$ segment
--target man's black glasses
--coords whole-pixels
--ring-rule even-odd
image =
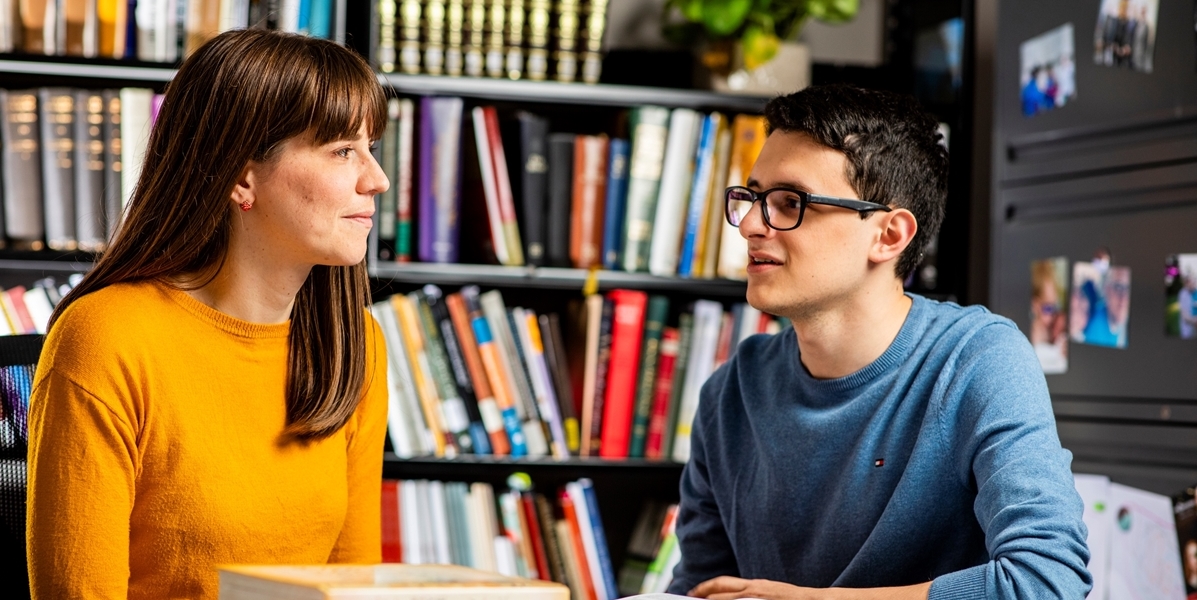
[[[728,223],[737,228],[750,211],[754,203],[763,199],[762,206],[763,220],[768,227],[781,231],[793,230],[801,225],[807,204],[821,204],[841,207],[858,211],[863,219],[876,210],[891,211],[891,207],[874,202],[817,195],[789,188],[773,188],[759,193],[745,187],[735,186],[727,188],[725,195],[725,213]]]

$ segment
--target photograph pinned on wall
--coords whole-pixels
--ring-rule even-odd
[[[1094,64],[1132,69],[1136,71],[1150,73],[1152,68],[1159,0],[1101,0],[1094,39]]]
[[[1023,42],[1020,47],[1020,101],[1022,114],[1028,117],[1064,106],[1076,98],[1074,29],[1070,22]]]
[[[1068,328],[1066,307],[1068,283],[1068,259],[1064,257],[1055,257],[1031,262],[1032,297],[1031,297],[1029,338],[1045,374],[1061,374],[1067,372]]]
[[[1093,262],[1078,262],[1073,265],[1072,289],[1070,307],[1070,336],[1073,342],[1115,348],[1125,348],[1127,344],[1127,324],[1129,315],[1131,274],[1130,268],[1112,266],[1109,252],[1099,251]]]
[[[1165,262],[1165,333],[1170,337],[1178,337],[1182,339],[1197,339],[1197,254],[1179,254],[1168,256]]]

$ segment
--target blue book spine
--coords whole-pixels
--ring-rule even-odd
[[[697,153],[697,161],[691,188],[691,193],[679,261],[678,274],[684,277],[692,277],[694,268],[695,247],[698,235],[701,235],[710,186],[703,183],[710,181],[718,123],[714,115],[708,115],[704,121]]]
[[[299,0],[298,26],[297,29],[298,33],[304,34],[308,34],[310,30],[310,24],[312,8],[312,0]]]
[[[309,36],[325,39],[331,39],[331,22],[332,4],[331,0],[311,0],[309,28]]]
[[[527,447],[520,420],[514,406],[509,406],[501,410],[501,419],[510,441],[512,457],[527,456]],[[480,352],[498,352],[488,323],[484,317],[478,317],[473,319],[471,323]]]
[[[624,139],[612,139],[609,144],[608,170],[605,206],[602,261],[604,269],[615,270],[619,269],[621,250],[623,246],[623,230],[628,182],[628,164],[630,156],[630,143]]]
[[[616,582],[604,529],[598,509],[597,499],[592,481],[586,477],[577,481],[584,491],[586,507],[589,515],[602,575],[606,587],[614,599],[618,595]]]

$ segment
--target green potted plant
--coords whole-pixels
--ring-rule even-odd
[[[802,26],[809,17],[828,23],[842,23],[851,20],[858,11],[858,0],[666,0],[662,17],[662,32],[668,40],[697,49],[702,63],[713,74],[712,86],[718,89],[726,88],[732,91],[788,91],[783,89],[768,89],[786,86],[786,82],[778,80],[779,75],[792,85],[805,85],[809,80],[809,57],[804,47],[797,47],[796,41]],[[799,84],[794,84],[795,69],[805,72],[796,73]],[[782,65],[771,65],[776,57]]]

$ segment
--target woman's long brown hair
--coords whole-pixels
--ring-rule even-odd
[[[58,305],[50,321],[51,327],[75,299],[116,283],[152,280],[193,290],[209,283],[223,266],[231,239],[235,206],[230,198],[235,182],[249,161],[270,161],[281,141],[309,133],[317,144],[355,138],[364,121],[372,139],[378,139],[386,125],[385,95],[369,65],[357,55],[333,42],[257,29],[221,33],[186,60],[170,83],[150,138],[141,173],[118,232],[90,272]],[[333,434],[351,418],[359,402],[366,377],[366,307],[369,301],[369,285],[364,262],[353,266],[315,266],[297,295],[291,314],[287,384],[287,438],[320,439]]]

